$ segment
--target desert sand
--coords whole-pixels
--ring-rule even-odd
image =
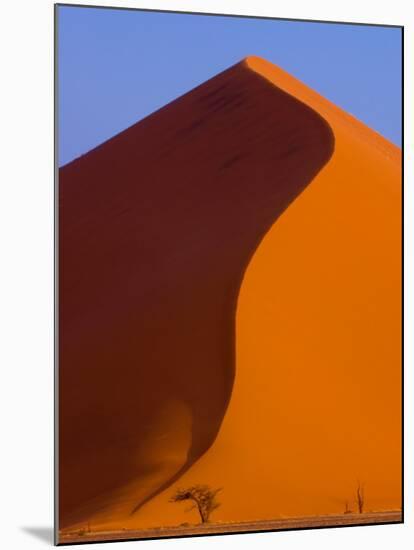
[[[123,529],[98,531],[90,529],[90,525],[79,529],[65,532],[60,539],[62,544],[117,541],[124,540],[185,537],[203,535],[245,533],[299,529],[311,529],[325,527],[389,524],[402,523],[402,511],[355,514],[349,514],[288,518],[276,520],[249,522],[215,522],[193,525],[183,525],[172,527],[151,528],[135,530]]]
[[[364,484],[367,512],[401,508],[401,161],[399,149],[280,69],[259,58],[249,57],[60,170],[60,525],[63,530],[77,529],[88,521],[94,530],[142,529],[198,522],[196,513],[167,501],[176,488],[201,483],[223,488],[214,521],[244,522],[343,513],[346,501],[353,510],[357,480]]]

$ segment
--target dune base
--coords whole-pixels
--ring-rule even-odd
[[[106,541],[161,538],[160,537],[170,538],[192,536],[221,534],[286,530],[303,529],[323,527],[336,527],[403,523],[402,511],[384,511],[382,512],[355,514],[328,515],[313,517],[283,518],[267,521],[223,523],[213,523],[172,527],[164,527],[140,530],[129,530],[98,532],[88,530],[61,534],[59,538],[59,544],[85,543]]]

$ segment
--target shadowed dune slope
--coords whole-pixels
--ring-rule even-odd
[[[139,521],[143,508],[131,517],[130,511],[169,486],[209,449],[216,437],[231,397],[235,370],[235,317],[237,300],[244,271],[261,240],[278,217],[316,176],[333,152],[334,142],[330,126],[314,110],[273,84],[243,62],[208,81],[60,170],[59,344],[59,505],[61,529],[97,517],[118,521]],[[286,292],[276,284],[275,291]]]
[[[245,63],[257,75],[310,106],[328,122],[335,136],[335,151],[329,162],[269,230],[250,262],[238,298],[236,332],[236,374],[232,396],[218,436],[210,449],[178,482],[146,504],[127,526],[176,525],[184,521],[197,522],[196,512],[185,513],[185,506],[167,503],[175,488],[201,483],[224,488],[220,494],[221,507],[214,512],[212,521],[250,521],[285,517],[343,513],[346,506],[356,512],[355,492],[358,480],[365,486],[365,511],[401,509],[401,153],[398,148],[279,68],[257,57],[249,57]],[[122,524],[115,519],[112,524],[115,528]]]

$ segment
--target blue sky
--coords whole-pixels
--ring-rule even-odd
[[[401,146],[401,29],[395,28],[212,16],[60,6],[58,10],[58,53],[59,165],[63,165],[91,149],[211,77],[249,55],[259,55],[280,66],[396,144]]]

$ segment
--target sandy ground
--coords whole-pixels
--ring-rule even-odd
[[[146,529],[138,531],[129,530],[100,532],[87,531],[82,535],[68,533],[61,535],[59,543],[63,545],[73,543],[100,541],[107,541],[170,537],[174,537],[209,534],[238,533],[262,531],[270,531],[342,526],[398,523],[402,523],[402,513],[398,511],[356,514],[329,515],[314,517],[291,518],[268,521],[246,522],[236,522],[227,524],[211,523],[205,525],[178,527],[172,528]]]

